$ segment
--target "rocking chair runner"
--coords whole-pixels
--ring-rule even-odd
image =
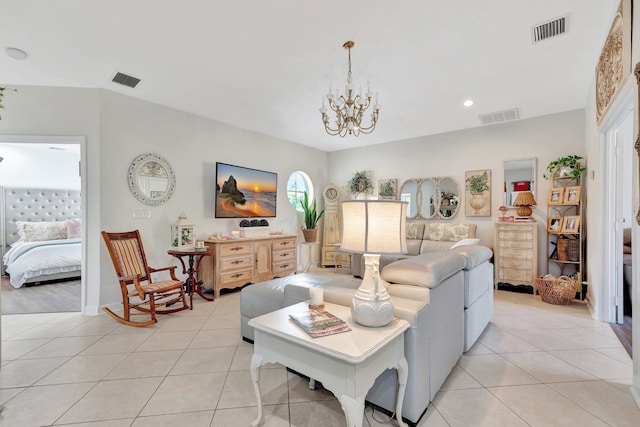
[[[183,283],[175,275],[175,266],[156,269],[148,266],[139,231],[135,230],[130,232],[110,233],[102,231],[102,235],[105,242],[118,277],[121,289],[123,304],[123,316],[118,315],[108,308],[104,307],[103,310],[117,321],[127,325],[141,327],[157,323],[156,313],[164,314],[177,312],[188,309]],[[168,271],[172,280],[152,282],[151,273]],[[137,322],[131,321],[131,315],[150,314],[151,319],[143,322]],[[182,301],[182,305],[175,308],[158,310],[155,307],[167,307]],[[144,313],[131,313],[133,309]]]

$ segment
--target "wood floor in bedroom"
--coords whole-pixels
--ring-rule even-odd
[[[60,282],[46,283],[38,285],[26,286],[18,289],[14,288],[10,285],[8,277],[2,276],[1,281],[2,293],[0,298],[1,302],[1,314],[8,314],[50,313],[63,312],[80,312],[80,304],[81,292],[80,285],[81,281],[79,279]]]

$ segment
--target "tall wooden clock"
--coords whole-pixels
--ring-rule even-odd
[[[340,241],[339,201],[340,195],[339,188],[333,184],[329,184],[324,188],[323,195],[325,203],[324,225],[322,247],[322,266],[331,266],[338,265],[344,267],[350,266],[350,257],[346,254],[341,254],[336,258],[336,251],[339,247]]]

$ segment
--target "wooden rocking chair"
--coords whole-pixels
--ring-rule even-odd
[[[123,316],[120,316],[104,306],[103,310],[117,321],[130,326],[142,327],[157,323],[156,313],[165,314],[189,309],[182,282],[175,275],[175,266],[156,269],[148,266],[139,231],[135,230],[130,232],[110,233],[102,231],[102,235],[116,271],[121,289],[123,304]],[[172,280],[152,282],[151,273],[168,271]],[[130,320],[132,315],[142,315],[140,314],[150,315],[152,319],[142,322],[135,322]],[[181,302],[180,306],[169,309],[168,306]],[[131,313],[133,309],[144,313]],[[156,307],[167,307],[161,310],[156,310]]]

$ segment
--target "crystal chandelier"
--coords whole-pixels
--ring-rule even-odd
[[[348,41],[343,44],[343,48],[348,49],[348,68],[347,83],[344,95],[340,95],[338,89],[333,95],[331,87],[326,97],[330,109],[335,112],[336,116],[335,127],[331,127],[324,96],[322,99],[322,106],[320,110],[325,129],[328,134],[343,137],[349,134],[357,137],[360,133],[369,134],[374,130],[378,119],[380,107],[377,92],[375,95],[375,102],[369,126],[364,126],[362,120],[366,110],[372,105],[372,98],[374,94],[371,91],[367,81],[367,93],[364,97],[360,86],[359,94],[354,95],[354,87],[352,79],[351,62],[351,49],[354,45],[354,41]]]

